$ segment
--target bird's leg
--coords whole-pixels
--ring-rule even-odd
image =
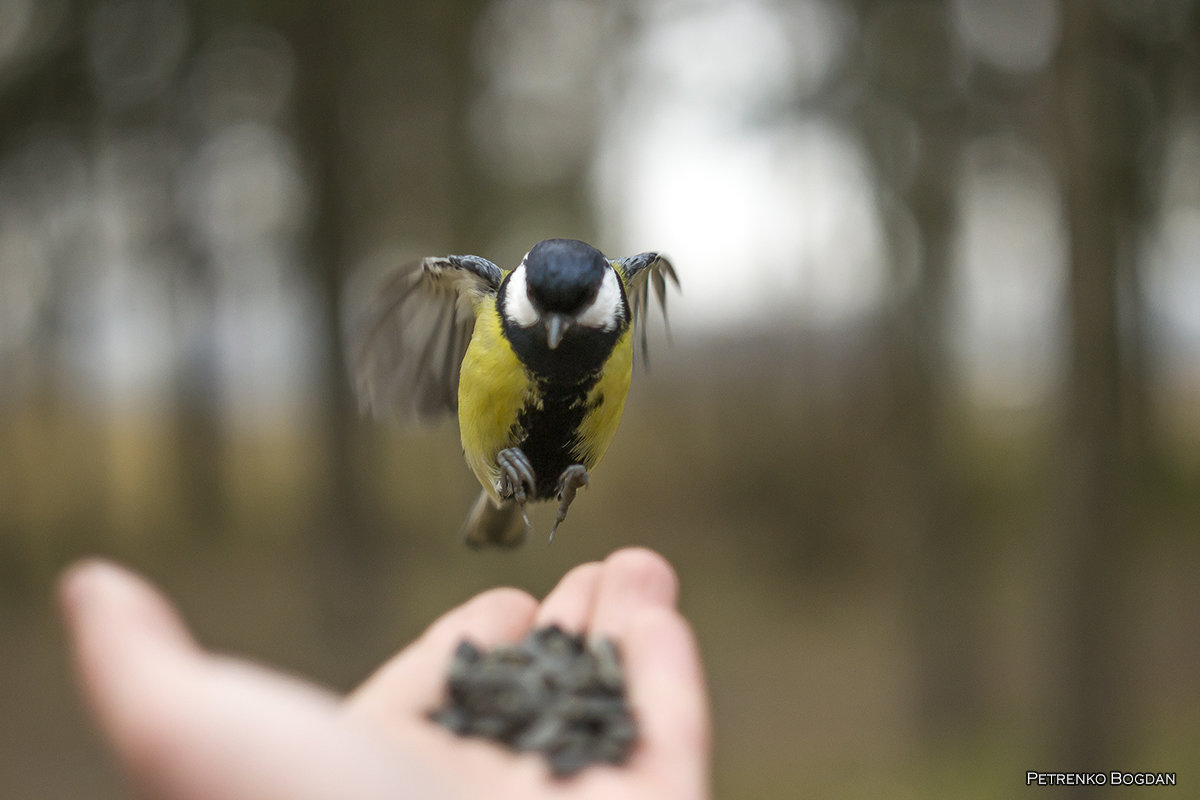
[[[501,450],[497,455],[497,463],[500,469],[500,493],[502,497],[513,500],[519,504],[526,529],[531,526],[525,508],[525,504],[535,492],[536,483],[532,465],[527,455],[518,448],[514,447]]]
[[[550,534],[550,541],[552,541],[559,524],[565,520],[568,510],[575,497],[577,489],[588,485],[589,476],[585,467],[580,464],[574,464],[566,468],[560,476],[556,496],[559,502],[556,520]]]

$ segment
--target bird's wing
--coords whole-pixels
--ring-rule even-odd
[[[434,256],[389,272],[363,285],[348,287],[345,340],[348,364],[360,407],[380,417],[390,412],[405,421],[429,422],[457,408],[457,390],[462,361],[474,329],[476,304],[496,293],[503,277],[500,268],[480,256]]]
[[[616,260],[614,264],[622,274],[627,288],[627,296],[633,318],[635,338],[640,338],[643,363],[648,363],[647,311],[651,285],[666,323],[667,319],[666,296],[668,279],[679,290],[679,282],[675,271],[670,261],[659,253],[647,252]]]

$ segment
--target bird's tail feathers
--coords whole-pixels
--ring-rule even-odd
[[[526,529],[525,519],[518,504],[511,501],[505,501],[497,505],[486,491],[482,491],[473,506],[463,526],[462,533],[463,541],[469,546],[477,549],[491,546],[510,547],[518,545],[523,541]]]

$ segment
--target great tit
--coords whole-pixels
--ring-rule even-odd
[[[647,356],[646,319],[651,286],[665,319],[667,280],[679,287],[672,263],[654,251],[611,261],[594,247],[573,239],[550,239],[534,244],[515,269],[504,271],[487,259],[472,255],[431,257],[386,275],[350,313],[346,340],[349,364],[360,405],[378,416],[390,411],[407,420],[428,421],[457,409],[464,457],[483,488],[463,527],[463,539],[472,546],[519,544],[529,526],[525,503],[557,499],[559,504],[551,538],[564,518],[577,492],[606,451],[618,427],[631,378],[635,338],[639,338],[643,359]]]

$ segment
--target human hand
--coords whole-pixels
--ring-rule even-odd
[[[280,672],[199,648],[167,601],[145,581],[121,568],[102,562],[87,562],[70,569],[62,579],[60,594],[80,683],[102,731],[133,782],[152,797],[177,799],[334,800],[440,798],[703,798],[708,796],[709,724],[699,656],[689,626],[675,608],[678,583],[668,562],[649,550],[627,549],[570,570],[540,604],[525,592],[505,587],[486,591],[442,616],[419,639],[381,666],[369,679],[345,698]],[[446,671],[456,645],[465,638],[485,648],[522,639],[532,628],[552,624],[597,638],[612,638],[622,649],[631,706],[639,724],[639,741],[625,766],[596,765],[567,780],[552,779],[540,754],[512,753],[488,741],[461,738],[426,720],[425,713],[441,701]]]

